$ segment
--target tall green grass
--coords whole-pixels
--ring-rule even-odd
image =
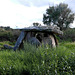
[[[15,52],[12,50],[6,50],[0,51],[0,75],[74,75],[75,73],[75,43],[70,43],[66,42],[68,43],[61,43],[60,42],[59,47],[55,48],[51,48],[47,45],[45,48],[44,46],[37,48],[36,47],[26,43],[24,45],[24,49],[19,51],[18,50]]]

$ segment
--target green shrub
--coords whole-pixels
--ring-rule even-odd
[[[0,41],[12,41],[10,42],[16,41],[19,36],[21,31],[19,30],[11,29],[9,30],[5,29],[7,30],[0,28],[1,29],[0,32]]]
[[[61,39],[65,41],[75,41],[75,28],[70,28],[62,32],[64,33],[63,36],[60,36]]]
[[[71,42],[71,47],[72,45],[71,49],[69,46],[68,48],[68,44],[70,47],[70,43],[66,42],[68,43],[62,43],[62,46],[60,46],[61,44],[58,45],[61,47],[53,48],[49,48],[48,44],[45,48],[44,46],[37,48],[34,46],[33,46],[30,44],[25,43],[24,45],[24,49],[19,51],[18,50],[15,52],[12,50],[8,50],[0,51],[0,75],[29,75],[27,74],[32,75],[74,75],[75,73],[75,49],[74,51],[75,47],[73,42],[73,45]]]

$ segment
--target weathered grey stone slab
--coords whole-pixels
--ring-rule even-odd
[[[18,38],[16,43],[15,44],[14,49],[13,47],[14,51],[19,47],[23,40],[26,34],[23,30]]]
[[[31,38],[32,36],[31,37],[31,32],[27,32],[26,39],[27,40]]]
[[[32,31],[35,32],[33,31],[38,32],[45,32],[49,33],[53,32],[51,33],[62,35],[63,33],[60,29],[59,27],[55,26],[31,26],[33,27],[28,27],[20,30],[28,31]]]
[[[41,43],[36,37],[32,37],[28,39],[28,42],[32,44],[33,45],[37,46],[38,47]]]
[[[40,45],[40,41],[34,36],[33,36],[31,32],[27,32],[26,39],[26,41],[33,45],[38,46]]]
[[[4,45],[4,48],[9,49],[13,49],[13,47],[6,45]]]
[[[51,46],[49,47],[52,47],[52,40],[48,37],[44,37],[42,40],[42,45],[43,43],[45,47],[47,44]]]

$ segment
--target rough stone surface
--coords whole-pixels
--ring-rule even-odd
[[[16,43],[15,44],[14,49],[15,51],[18,47],[19,49],[19,47],[22,42],[24,38],[26,33],[25,33],[23,30],[18,38]]]
[[[51,35],[49,36],[52,42],[51,45],[52,43],[52,47],[56,47],[56,43],[54,37]]]
[[[43,43],[45,47],[47,44],[51,46],[52,48],[52,40],[48,37],[44,37],[42,40],[42,45]]]
[[[9,49],[13,49],[13,47],[6,45],[4,45],[4,48]]]
[[[37,38],[33,37],[32,37],[28,39],[28,42],[32,44],[32,45],[39,46],[41,44],[39,40]]]
[[[51,33],[51,32],[55,34],[62,35],[63,33],[64,32],[60,31],[60,28],[56,26],[31,26],[33,27],[28,27],[20,30],[27,31],[31,31],[40,32],[44,32]]]

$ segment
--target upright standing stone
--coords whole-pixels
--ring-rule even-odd
[[[15,44],[14,49],[13,47],[14,51],[19,47],[23,40],[26,34],[23,30],[18,38],[16,43]]]

